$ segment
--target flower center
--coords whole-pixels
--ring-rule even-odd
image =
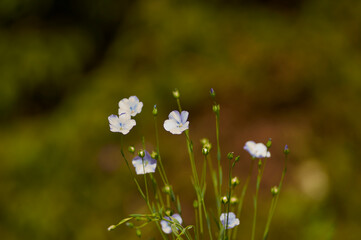
[[[180,122],[179,127],[182,127],[184,125],[181,123]]]

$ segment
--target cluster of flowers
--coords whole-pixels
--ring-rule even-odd
[[[136,125],[136,121],[132,118],[141,112],[143,105],[136,96],[130,96],[132,97],[122,99],[119,103],[119,108],[118,112],[119,116],[111,115],[108,118],[111,132],[119,132],[125,135]],[[181,134],[189,128],[189,123],[188,119],[189,113],[186,111],[180,111],[174,110],[168,115],[168,119],[164,121],[163,126],[165,130],[173,134]],[[157,160],[150,155],[145,149],[144,154],[133,158],[132,163],[135,169],[136,175],[141,175],[149,173],[155,173],[157,165]],[[244,146],[244,149],[251,155],[253,159],[262,159],[271,157],[271,153],[268,151],[268,147],[262,143],[256,143],[253,141],[247,141]],[[235,213],[231,212],[221,213],[219,220],[226,230],[236,227],[240,222]],[[164,220],[160,220],[161,227],[164,233],[169,234],[174,230],[171,227],[173,220],[180,224],[184,223],[179,213],[175,213],[170,217],[165,215]],[[155,105],[153,109],[157,109]]]

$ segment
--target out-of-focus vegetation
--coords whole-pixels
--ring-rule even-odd
[[[154,103],[158,105],[159,119],[166,119],[167,114],[177,107],[171,96],[171,89],[180,88],[183,107],[190,112],[190,134],[196,144],[203,136],[215,140],[214,123],[208,91],[212,87],[216,90],[218,101],[221,105],[221,135],[223,152],[233,151],[242,156],[242,160],[235,173],[244,181],[250,159],[242,148],[246,140],[265,141],[269,136],[273,138],[272,157],[266,169],[260,203],[259,229],[265,222],[270,198],[269,189],[279,181],[283,161],[281,151],[287,142],[291,148],[290,165],[268,239],[361,239],[360,175],[361,107],[361,1],[266,0],[226,1],[150,1],[40,0],[36,1],[2,0],[0,4],[0,197],[0,239],[136,239],[135,233],[124,226],[110,233],[105,229],[130,213],[147,212],[142,201],[130,179],[120,155],[120,135],[109,131],[107,116],[117,112],[117,103],[122,98],[137,95],[144,104],[143,112],[136,118],[138,124],[126,137],[126,143],[140,147],[140,136],[144,135],[150,150],[155,140],[151,111]],[[184,138],[161,131],[161,151],[167,171],[172,174],[172,182],[181,199],[187,223],[191,222],[193,194],[190,190],[189,169]],[[249,190],[239,232],[246,239],[250,237],[253,189]],[[150,227],[142,235],[149,234],[154,228]]]

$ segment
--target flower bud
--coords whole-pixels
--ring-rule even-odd
[[[198,208],[198,201],[196,200],[194,200],[193,205],[194,208]]]
[[[272,143],[272,139],[270,137],[266,144],[267,149],[269,149],[271,147]]]
[[[129,152],[133,154],[135,151],[135,150],[134,146],[129,146],[128,149]]]
[[[176,99],[179,99],[180,95],[179,91],[180,90],[176,89],[171,93],[173,93],[173,97]]]
[[[151,158],[158,160],[158,153],[154,151],[152,151],[151,156]]]
[[[214,113],[219,114],[220,109],[220,105],[216,104],[218,105],[213,105],[213,111]]]
[[[173,213],[172,209],[169,209],[169,208],[165,211],[165,215],[168,216],[172,216],[173,214]]]
[[[290,151],[289,150],[288,145],[285,145],[284,152],[285,155],[288,155]]]
[[[157,116],[158,112],[157,107],[158,106],[154,105],[153,110],[152,112],[153,116]]]
[[[228,203],[228,199],[227,196],[223,196],[221,199],[221,203],[226,204]]]
[[[231,179],[231,183],[233,187],[234,187],[240,184],[240,179],[239,181],[238,177],[235,177]]]
[[[139,229],[136,230],[136,234],[140,239],[141,235],[141,230]]]
[[[215,92],[212,87],[210,90],[210,95],[213,99],[214,98],[216,94],[215,93]]]
[[[112,226],[109,226],[107,230],[110,231],[115,229],[117,227],[114,225],[110,225]]]
[[[227,158],[231,160],[231,158],[232,160],[234,156],[234,152],[230,152],[227,154]]]
[[[231,197],[230,202],[232,205],[237,204],[239,201],[237,197]]]
[[[205,156],[207,156],[209,152],[208,148],[204,147],[202,149],[202,154]]]
[[[126,225],[127,227],[132,228],[134,227],[134,224],[130,222],[127,222]]]
[[[273,196],[276,196],[279,192],[279,188],[276,186],[275,186],[271,188],[271,192]]]
[[[142,158],[146,157],[145,156],[145,151],[143,150],[139,150],[138,152],[138,156]]]
[[[240,156],[238,156],[240,155],[236,156],[235,161],[235,163],[239,161],[240,160]]]
[[[164,193],[169,194],[170,194],[171,191],[171,187],[169,185],[165,185],[167,186],[164,186],[162,190],[163,190]]]

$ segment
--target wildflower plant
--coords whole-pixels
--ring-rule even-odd
[[[186,239],[190,240],[213,239],[225,240],[238,239],[238,226],[242,224],[241,214],[244,201],[253,171],[255,163],[257,161],[257,171],[255,191],[253,198],[253,214],[251,234],[251,240],[256,239],[258,200],[260,186],[266,164],[266,160],[271,157],[270,149],[272,144],[272,139],[268,140],[266,144],[249,141],[245,143],[244,148],[251,156],[251,165],[246,179],[242,182],[239,176],[234,176],[234,167],[240,160],[240,156],[231,151],[222,158],[220,139],[220,106],[215,100],[216,93],[212,88],[209,93],[213,101],[212,109],[215,115],[215,127],[216,141],[214,149],[208,139],[204,138],[200,140],[203,159],[197,161],[203,163],[196,165],[193,142],[190,137],[190,124],[188,120],[189,112],[181,109],[180,92],[176,89],[173,94],[177,104],[177,109],[170,112],[168,118],[164,120],[163,125],[164,130],[177,135],[184,135],[186,142],[186,148],[188,152],[191,171],[191,180],[195,194],[193,205],[194,209],[194,224],[188,224],[182,217],[182,210],[179,195],[174,192],[170,181],[167,176],[159,149],[158,124],[158,110],[155,104],[152,113],[154,118],[155,136],[155,147],[151,154],[146,150],[144,137],[142,138],[143,148],[138,150],[138,154],[134,156],[136,150],[134,146],[128,146],[129,154],[132,154],[132,169],[123,150],[123,137],[136,125],[136,121],[131,118],[142,112],[143,103],[135,96],[122,99],[119,103],[118,116],[112,114],[108,118],[111,132],[121,132],[121,153],[139,194],[143,198],[148,209],[147,213],[131,214],[117,224],[109,226],[108,231],[113,230],[123,224],[135,230],[136,236],[141,237],[141,229],[150,223],[154,223],[163,239]],[[285,159],[285,164],[279,184],[271,188],[272,199],[262,240],[268,239],[270,225],[274,214],[284,179],[289,149],[287,144],[284,149]],[[214,197],[210,200],[204,198],[208,185],[212,185]],[[216,151],[216,164],[211,160],[212,151]],[[228,167],[228,174],[224,176],[222,166]],[[212,183],[207,183],[207,171]],[[141,186],[140,181],[145,181]],[[148,190],[151,186],[152,191]]]

